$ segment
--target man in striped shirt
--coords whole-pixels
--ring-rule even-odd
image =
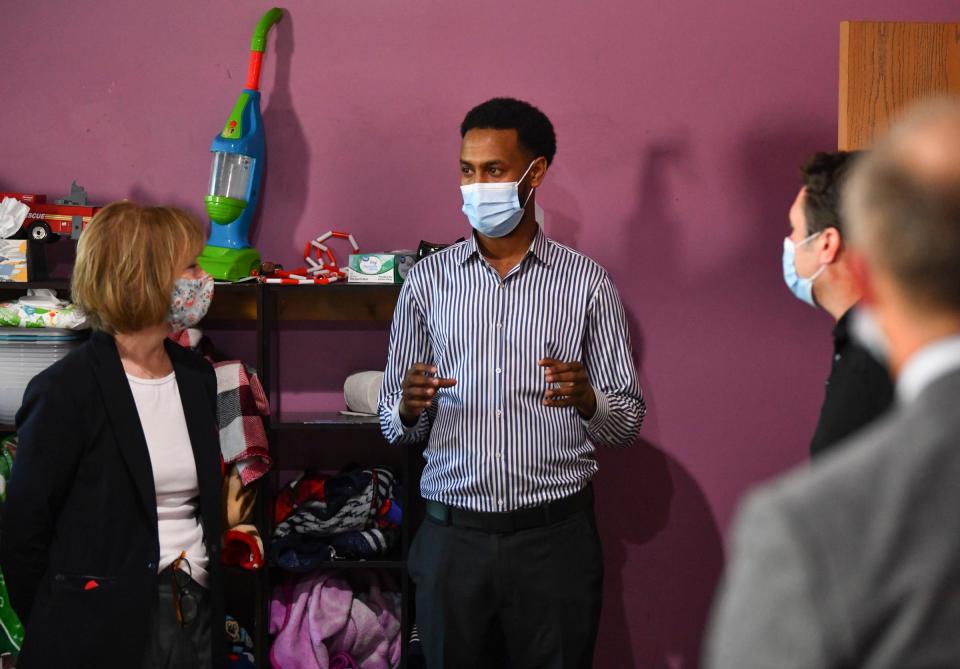
[[[594,516],[591,480],[596,471],[595,445],[628,446],[635,440],[646,409],[636,375],[624,309],[608,274],[592,260],[547,238],[535,219],[535,190],[542,184],[557,148],[553,125],[539,109],[518,100],[497,97],[469,111],[461,127],[461,187],[465,212],[475,232],[471,237],[422,260],[410,270],[396,306],[380,405],[381,426],[388,441],[402,445],[427,441],[421,488],[428,512],[409,553],[409,570],[417,588],[417,620],[429,668],[501,667],[507,657],[513,667],[591,667],[600,609],[603,562]]]

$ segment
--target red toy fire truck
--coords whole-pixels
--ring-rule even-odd
[[[66,198],[55,200],[53,204],[47,204],[45,195],[39,194],[9,193],[0,193],[0,200],[9,197],[19,200],[30,208],[22,227],[29,239],[39,242],[52,241],[52,235],[62,235],[76,240],[100,208],[87,205],[87,195],[85,189],[72,182],[70,195]]]

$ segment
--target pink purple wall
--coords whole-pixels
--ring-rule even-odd
[[[457,191],[458,124],[468,107],[494,95],[516,95],[538,104],[555,122],[560,149],[541,196],[549,234],[601,261],[614,277],[629,313],[650,411],[641,442],[630,451],[600,453],[599,511],[607,558],[605,606],[597,658],[610,667],[694,667],[709,600],[723,562],[722,538],[738,499],[748,486],[802,460],[816,416],[829,363],[829,319],[792,299],[780,280],[780,251],[800,161],[813,150],[836,146],[838,23],[845,19],[957,20],[955,0],[690,1],[584,0],[453,2],[446,0],[290,0],[287,15],[271,36],[263,74],[269,169],[257,243],[267,258],[293,264],[304,240],[334,227],[352,230],[369,251],[415,246],[421,238],[442,242],[467,233]],[[208,147],[244,83],[250,33],[267,4],[250,2],[13,0],[3,3],[0,90],[0,189],[63,194],[77,178],[100,203],[122,197],[177,204],[201,213],[210,162]],[[309,364],[286,381],[285,405],[294,408],[332,402],[345,370],[383,364],[383,332],[351,335],[345,360],[318,359],[311,351],[315,333],[307,329],[289,333],[284,350]]]

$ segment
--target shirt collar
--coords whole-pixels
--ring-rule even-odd
[[[542,228],[538,225],[535,235],[528,250],[527,255],[531,255],[544,265],[550,266],[552,248],[549,240],[543,232]],[[469,259],[475,256],[480,258],[481,254],[476,241],[475,231],[463,245],[458,262],[461,265],[465,264]]]
[[[469,259],[475,255],[479,255],[479,250],[476,243],[475,237],[473,232],[468,239],[464,242],[459,250],[458,264],[461,265],[465,264]]]
[[[550,243],[543,231],[541,226],[537,225],[537,230],[530,246],[529,253],[542,263],[548,267],[551,263],[551,255],[552,248]]]
[[[960,335],[943,338],[923,348],[910,357],[899,374],[896,385],[897,397],[901,402],[906,403],[914,401],[927,387],[940,378],[960,368]]]
[[[835,325],[832,332],[836,348],[842,348],[849,342],[850,336],[850,324],[852,315],[856,307],[854,306],[847,310]]]

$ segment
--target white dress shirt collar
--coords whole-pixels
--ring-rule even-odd
[[[908,403],[913,401],[930,385],[935,381],[953,371],[960,369],[960,334],[940,339],[924,347],[914,354],[905,364],[897,380],[896,387],[897,397],[901,403]]]

